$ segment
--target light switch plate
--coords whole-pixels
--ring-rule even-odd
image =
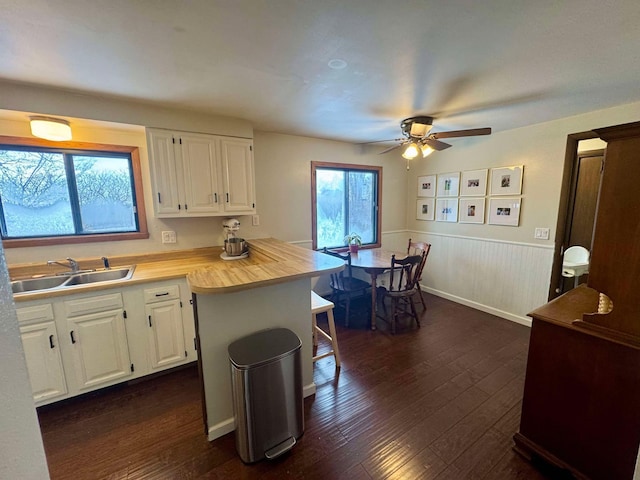
[[[253,215],[252,218],[252,226],[259,226],[260,224],[259,215]]]
[[[534,238],[537,239],[541,239],[548,240],[549,238],[549,228],[535,228]]]

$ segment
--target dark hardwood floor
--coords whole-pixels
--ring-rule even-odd
[[[305,433],[293,450],[279,459],[245,466],[236,454],[233,433],[209,443],[203,432],[197,370],[191,367],[130,385],[115,387],[77,399],[40,408],[38,413],[52,479],[324,479],[539,479],[552,478],[551,472],[542,473],[512,451],[512,435],[518,429],[529,333],[528,328],[425,293],[428,309],[422,316],[422,327],[402,330],[394,336],[383,330],[367,331],[365,314],[359,328],[337,328],[343,365],[339,375],[335,375],[333,357],[322,359],[315,365],[316,396],[305,399]]]

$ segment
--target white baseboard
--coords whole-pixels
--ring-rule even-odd
[[[229,433],[235,430],[235,419],[232,417],[208,428],[208,441],[212,441]],[[312,383],[307,385],[303,387],[303,397],[305,398],[312,395],[315,395],[316,391],[316,385],[313,381]]]
[[[303,397],[306,398],[310,396],[315,395],[316,391],[316,385],[313,381],[312,383],[303,387]]]
[[[425,286],[421,285],[422,290],[429,293],[478,310],[488,313],[531,328],[532,322],[531,318],[523,317],[488,306],[483,304],[460,297]]]
[[[208,440],[212,441],[235,430],[235,421],[233,417],[210,427],[209,426],[208,433]]]

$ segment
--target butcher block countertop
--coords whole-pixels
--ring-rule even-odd
[[[134,275],[129,279],[33,292],[14,295],[14,301],[19,302],[117,288],[138,284],[186,277],[193,292],[199,294],[216,294],[232,292],[308,277],[313,277],[341,270],[344,264],[338,259],[272,238],[249,240],[249,258],[232,260],[224,260],[219,256],[223,251],[222,247],[210,247],[197,249],[115,257],[108,257],[112,268],[135,265]],[[63,271],[63,267],[51,267],[42,264],[34,264],[9,266],[9,272],[12,280],[52,274]],[[103,267],[100,259],[78,259],[81,269],[98,269]]]
[[[302,278],[313,277],[328,273],[339,271],[344,268],[344,263],[336,258],[271,238],[263,239],[249,240],[249,257],[245,259],[219,262],[191,272],[186,276],[192,292],[198,294],[216,294],[233,292],[285,282]]]

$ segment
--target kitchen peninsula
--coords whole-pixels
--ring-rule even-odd
[[[210,441],[234,430],[234,425],[230,373],[227,348],[230,343],[246,335],[269,328],[282,327],[292,330],[302,341],[302,372],[305,397],[314,393],[311,335],[311,307],[310,302],[311,278],[344,269],[343,263],[335,258],[274,239],[249,240],[249,258],[215,263],[187,274],[187,280],[193,295],[198,347],[198,358],[203,384],[203,412],[206,432]]]

